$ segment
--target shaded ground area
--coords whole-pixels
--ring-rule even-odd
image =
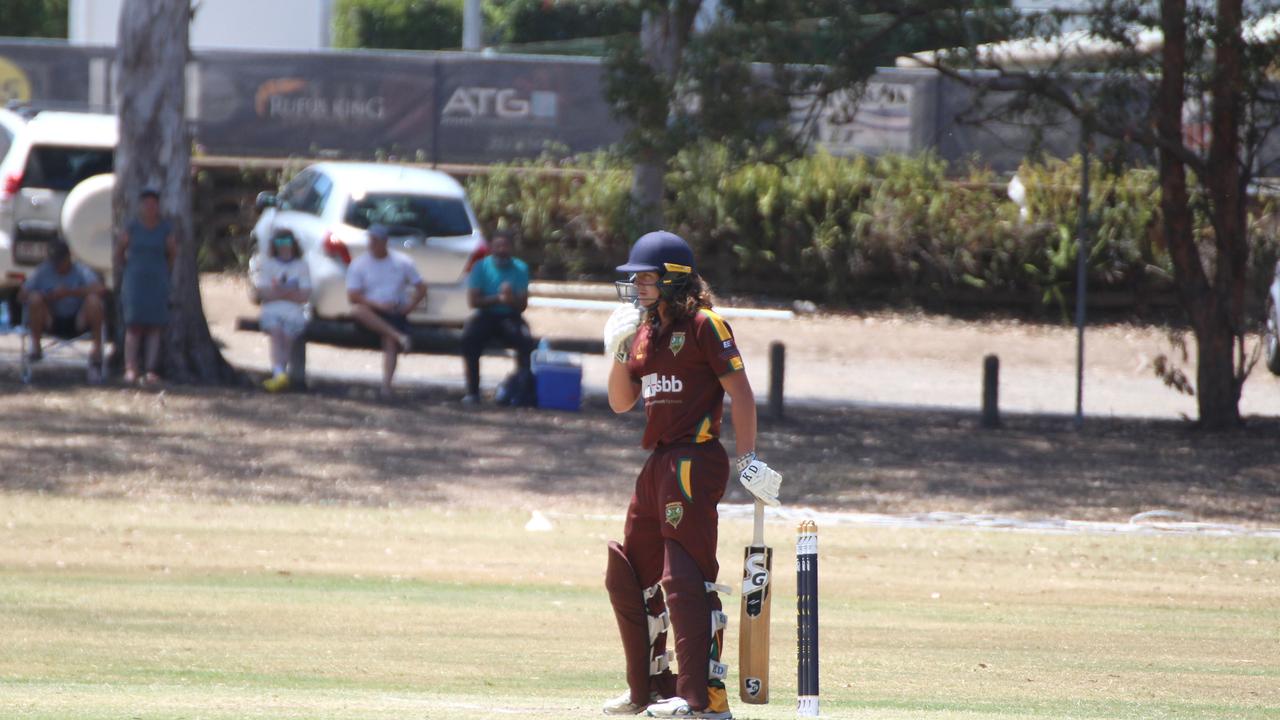
[[[645,454],[637,445],[643,418],[638,411],[619,418],[595,399],[580,413],[461,407],[453,391],[414,389],[389,405],[375,400],[370,387],[322,386],[309,395],[270,396],[256,391],[171,388],[163,392],[79,386],[78,375],[30,389],[0,375],[0,489],[72,496],[207,499],[228,502],[293,502],[386,505],[445,503],[472,507],[593,508],[620,513]],[[762,421],[762,454],[787,477],[783,493],[787,504],[886,513],[908,513],[939,510],[1118,521],[1145,510],[1166,509],[1188,513],[1193,519],[1273,525],[1280,521],[1280,420],[1257,419],[1241,432],[1203,435],[1176,421],[1090,420],[1083,432],[1074,432],[1069,418],[1006,416],[1003,430],[981,430],[973,413],[876,409],[805,409],[783,422]],[[746,502],[745,492],[732,486],[727,501]]]

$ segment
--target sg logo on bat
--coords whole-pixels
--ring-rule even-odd
[[[758,697],[763,686],[760,678],[754,677],[744,678],[744,685],[748,694],[752,697]]]
[[[764,599],[767,594],[770,581],[769,560],[765,552],[753,552],[747,556],[744,566],[743,594],[747,601],[747,614],[753,617],[759,615],[763,606]]]

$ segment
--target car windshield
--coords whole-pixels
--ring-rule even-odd
[[[394,234],[420,234],[426,237],[447,237],[469,235],[472,231],[471,223],[463,201],[459,199],[396,193],[371,193],[353,199],[348,209],[345,220],[347,224],[363,229],[372,224],[378,223],[388,226]]]
[[[68,191],[87,178],[113,171],[113,151],[109,149],[44,146],[32,147],[22,179],[22,186],[49,189],[59,191]]]

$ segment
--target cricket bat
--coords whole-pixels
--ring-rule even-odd
[[[766,704],[769,696],[769,657],[772,549],[763,543],[764,505],[757,499],[754,510],[754,530],[752,542],[745,550],[739,645],[740,698],[747,704]]]

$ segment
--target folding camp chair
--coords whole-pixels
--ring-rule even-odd
[[[92,358],[92,332],[88,330],[77,334],[58,335],[51,332],[43,333],[40,349],[43,356],[38,362],[31,361],[31,353],[36,349],[29,329],[25,325],[25,312],[23,324],[17,326],[11,331],[20,337],[20,376],[23,383],[31,383],[35,366],[69,366],[78,361],[82,367],[86,367]],[[107,356],[106,345],[108,337],[106,323],[104,323],[101,332],[102,353],[97,362],[99,379],[105,379],[107,368]]]

